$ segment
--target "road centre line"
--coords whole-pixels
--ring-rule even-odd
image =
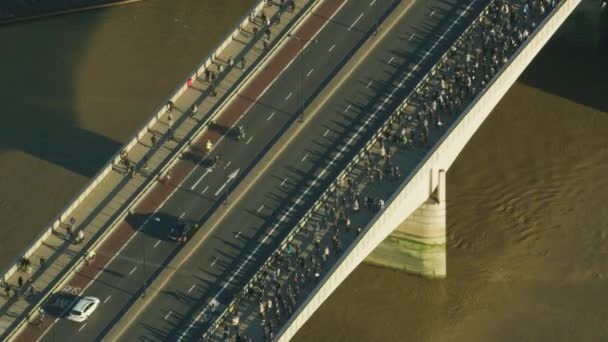
[[[374,80],[370,80],[368,84],[367,83],[366,88],[368,88],[372,85],[373,81]]]
[[[369,6],[370,6],[370,7],[374,5],[376,1],[377,0],[373,0],[373,2],[372,0]]]
[[[351,107],[351,105],[348,105],[346,109],[344,111],[345,113],[349,111]]]
[[[211,264],[211,266],[214,266],[218,259],[216,256]]]
[[[223,169],[225,169],[229,167],[231,163],[231,161],[228,161],[228,162],[224,167]]]
[[[361,13],[358,18],[354,21],[348,29],[348,31],[352,30],[352,29],[356,24],[362,17],[364,14],[365,13]]]
[[[312,68],[306,75],[306,77],[309,77],[310,75],[314,70],[314,68]]]
[[[286,101],[292,96],[293,92],[290,92],[287,96],[284,101]]]
[[[108,300],[113,296],[111,295],[110,295],[103,301],[104,305],[107,301],[108,303]]]
[[[329,48],[328,52],[330,52],[335,48],[335,44],[334,44]]]
[[[247,140],[245,144],[249,144],[253,138],[253,136],[250,136],[248,140]]]
[[[429,16],[429,17],[433,17],[433,15],[435,12],[435,10],[433,9]]]
[[[411,37],[407,40],[410,41],[415,37],[415,33],[413,33],[409,36]]]
[[[389,59],[388,64],[391,64],[395,57],[393,56]]]
[[[260,205],[262,206],[260,207],[259,208],[256,212],[259,213],[264,207],[264,205]]]
[[[306,153],[302,159],[301,158],[301,162],[304,162],[307,158],[309,154],[310,153]]]
[[[287,177],[281,182],[280,186],[282,187],[286,182],[288,178]]]
[[[135,271],[137,268],[137,266],[132,267],[134,268],[129,272],[129,275],[132,275]]]
[[[188,293],[189,293],[195,288],[196,284],[193,284],[187,292]]]
[[[410,71],[408,76],[402,79],[399,83],[376,109],[364,122],[351,137],[349,140],[324,168],[318,177],[312,181],[304,192],[298,197],[294,203],[279,219],[273,226],[270,231],[258,244],[255,248],[241,264],[232,274],[230,278],[225,282],[210,302],[216,301],[242,270],[258,252],[258,251],[276,231],[281,223],[294,210],[313,187],[317,186],[320,176],[325,174],[341,155],[347,147],[352,145],[353,141],[372,121],[378,113],[395,94],[399,90],[402,88],[406,80],[410,78],[412,71]],[[210,307],[209,303],[190,323],[184,332],[179,336],[178,341],[181,341],[201,318],[206,314]],[[447,35],[477,0],[472,0],[457,18],[451,24],[443,34],[442,36]],[[437,40],[431,48],[422,58],[418,63],[422,63],[427,58],[430,51],[436,48],[440,40]]]
[[[78,332],[82,331],[87,324],[88,323],[84,323],[78,330]]]
[[[167,320],[168,318],[172,313],[171,309],[164,318],[164,320]]]
[[[161,240],[158,240],[153,246],[153,248],[156,248],[161,242]]]
[[[322,135],[325,137],[329,134],[330,130],[328,128],[325,133]]]
[[[271,120],[272,118],[276,113],[277,112],[272,112],[268,118],[267,117],[267,121]]]

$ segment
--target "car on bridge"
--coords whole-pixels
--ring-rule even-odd
[[[78,300],[72,309],[66,319],[77,322],[82,322],[88,319],[91,314],[96,310],[99,305],[100,301],[97,297],[83,297]]]
[[[178,242],[183,243],[187,242],[194,234],[198,228],[198,225],[192,222],[188,222],[180,220],[176,224],[175,226],[170,229],[168,236],[170,240]]]

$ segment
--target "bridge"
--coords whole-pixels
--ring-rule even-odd
[[[2,317],[4,340],[47,340],[68,336],[91,340],[177,340],[243,338],[289,340],[348,274],[363,261],[433,277],[445,277],[445,174],[463,147],[511,85],[578,4],[576,0],[542,1],[524,10],[524,1],[509,1],[507,7],[496,1],[298,0],[291,6],[259,2],[219,47],[183,83],[125,148],[94,180],[82,197],[77,198],[25,254],[28,259],[50,255],[31,275],[43,292],[24,301],[22,289],[0,305],[14,311]],[[100,297],[102,305],[85,324],[76,324],[63,319],[75,299],[83,295]],[[172,242],[170,230],[181,222],[192,223],[195,230],[186,243]],[[70,236],[79,229],[88,235],[85,243],[71,245]],[[22,270],[13,268],[5,273],[4,280],[13,284]],[[210,152],[205,151],[207,140],[214,144]],[[244,138],[234,128],[244,126]]]

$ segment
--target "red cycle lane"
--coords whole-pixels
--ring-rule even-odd
[[[294,58],[298,56],[302,44],[294,39],[288,39],[280,49],[269,60],[266,65],[222,111],[215,120],[217,124],[226,127],[231,127],[254,102],[262,95],[264,91],[281,73]],[[133,211],[134,216],[145,217],[157,211],[163,203],[167,199],[177,190],[175,185],[181,183],[197,165],[196,160],[205,157],[199,151],[203,151],[207,140],[215,142],[221,137],[220,133],[214,130],[207,130],[192,144],[191,153],[196,157],[185,160],[179,160],[171,169],[171,181],[166,183],[157,182],[144,197]],[[86,289],[109,264],[113,255],[117,254],[138,230],[143,222],[134,222],[137,226],[132,225],[124,219],[98,249],[104,253],[98,253],[95,259],[90,263],[81,267],[71,278],[68,285],[74,288]],[[307,17],[296,31],[297,37],[302,40],[310,40],[322,27],[325,23],[347,0],[327,0]],[[41,337],[49,330],[49,326],[44,327],[29,325],[16,337],[15,341],[35,341]]]

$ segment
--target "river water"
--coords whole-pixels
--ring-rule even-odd
[[[575,14],[496,108],[448,172],[448,277],[444,280],[432,280],[363,264],[351,275],[299,332],[294,341],[520,341],[524,340],[593,341],[608,340],[608,56],[598,53],[597,18],[586,6]],[[144,121],[182,79],[251,5],[254,0],[150,0],[133,5],[0,27],[2,90],[0,96],[0,267],[4,268],[44,227]]]

